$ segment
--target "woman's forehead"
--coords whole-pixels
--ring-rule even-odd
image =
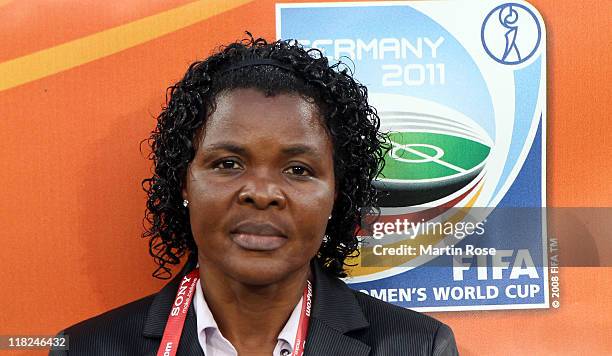
[[[233,110],[235,111],[244,107],[249,108],[256,106],[264,106],[277,107],[284,110],[293,111],[297,110],[305,115],[319,114],[319,108],[313,99],[297,93],[288,93],[284,92],[269,94],[262,90],[255,88],[237,88],[235,89],[222,91],[216,95],[214,100],[216,104],[215,112],[219,111],[219,107],[224,110]]]
[[[208,118],[203,131],[202,145],[208,145],[223,141],[231,140],[248,142],[271,143],[279,142],[285,145],[289,143],[295,144],[328,146],[330,140],[326,127],[315,103],[296,94],[279,94],[272,96],[266,96],[263,92],[253,89],[237,89],[219,94],[216,99],[216,109]]]

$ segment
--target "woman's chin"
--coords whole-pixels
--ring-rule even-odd
[[[243,261],[234,265],[226,271],[231,278],[246,285],[257,286],[264,286],[274,284],[290,278],[294,275],[299,274],[298,272],[301,268],[291,265],[276,260],[272,261],[258,260],[260,261]]]

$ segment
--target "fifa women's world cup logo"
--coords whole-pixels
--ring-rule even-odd
[[[526,253],[532,262],[512,265],[542,266],[545,260],[545,219],[529,208],[545,206],[546,78],[546,36],[544,19],[526,0],[441,1],[373,2],[326,4],[277,4],[277,37],[296,38],[307,48],[317,48],[332,62],[354,63],[354,74],[359,81],[368,87],[368,101],[377,111],[385,142],[389,148],[384,155],[384,167],[373,183],[380,196],[377,212],[365,206],[359,230],[360,254],[346,261],[351,267],[347,281],[353,288],[401,306],[426,310],[501,309],[510,304],[513,308],[545,307],[545,272],[520,277],[537,292],[521,298],[501,293],[497,296],[471,297],[469,290],[482,287],[503,291],[507,284],[518,285],[509,267],[495,277],[481,274],[501,265],[496,258]],[[455,296],[436,294],[441,289],[463,291]]]

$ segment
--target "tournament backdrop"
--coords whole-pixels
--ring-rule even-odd
[[[57,2],[0,0],[0,133],[2,137],[2,199],[0,203],[3,248],[0,334],[52,334],[66,326],[158,290],[164,283],[149,277],[155,267],[140,236],[145,197],[139,182],[149,174],[149,166],[138,146],[155,124],[153,119],[163,104],[166,87],[180,78],[189,62],[206,57],[217,45],[241,38],[244,30],[271,39],[281,34],[306,40],[332,40],[320,45],[332,57],[339,42],[339,55],[351,58],[351,43],[363,50],[352,57],[358,78],[369,85],[395,142],[386,178],[380,177],[381,188],[392,191],[386,209],[392,219],[414,212],[403,208],[442,202],[447,207],[451,198],[474,199],[473,207],[479,207],[506,206],[604,207],[612,205],[611,171],[607,111],[610,89],[608,52],[610,3],[603,1],[533,1],[533,6],[516,0],[515,12],[529,24],[515,24],[513,11],[498,1],[480,2],[478,11],[458,8],[457,2],[416,2],[377,19],[372,13],[399,9],[368,4],[347,8],[331,21],[320,8],[312,21],[324,21],[314,27],[298,20],[299,6],[286,18],[274,1],[203,1]],[[499,354],[518,348],[529,354],[612,353],[609,295],[612,273],[609,268],[569,267],[560,269],[560,308],[549,307],[544,248],[538,251],[532,234],[526,241],[510,240],[508,266],[495,278],[493,259],[483,262],[492,271],[483,279],[478,279],[478,258],[462,260],[463,281],[448,273],[452,264],[430,266],[446,272],[434,279],[413,270],[416,292],[408,307],[446,309],[539,307],[535,310],[436,312],[435,316],[453,326],[462,355]],[[399,288],[393,278],[404,278],[388,260],[364,260],[356,287],[382,296],[382,290]],[[500,298],[476,299],[456,298],[429,298],[435,287],[467,287],[470,280],[472,286],[497,287]],[[579,219],[572,224],[587,231],[602,257],[611,226],[590,225]],[[527,250],[538,277],[519,271],[511,278],[520,248]],[[539,286],[519,301],[502,298],[509,283]],[[567,248],[583,247],[560,220],[555,236],[567,236]],[[467,237],[458,243],[479,247],[498,246],[499,242]],[[379,289],[368,276],[388,272],[387,285]],[[540,35],[537,44],[519,38],[526,27]],[[451,156],[456,147],[475,153],[471,160]],[[372,54],[372,39],[392,38],[379,48],[375,59]],[[491,210],[469,213],[476,223]],[[419,288],[428,288],[426,302],[419,304]],[[435,191],[440,195],[400,194],[407,189],[412,192]],[[521,167],[531,164],[529,177],[522,176]],[[452,8],[453,19],[435,6]],[[379,244],[398,243],[385,234]],[[323,24],[330,26],[324,37],[317,32]],[[434,246],[450,245],[437,235]],[[520,266],[531,267],[523,254]],[[419,201],[405,201],[405,196],[419,197]],[[401,42],[398,53],[393,37]],[[419,169],[404,171],[405,164]],[[461,199],[454,208],[467,206]],[[421,176],[403,176],[412,171]]]

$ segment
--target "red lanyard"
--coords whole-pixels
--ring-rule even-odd
[[[157,354],[157,356],[172,356],[176,355],[180,338],[187,313],[199,279],[199,269],[196,268],[183,277],[171,310]],[[307,285],[304,290],[300,317],[292,356],[302,356],[304,352],[305,342],[308,330],[312,301],[312,283],[307,279]]]

